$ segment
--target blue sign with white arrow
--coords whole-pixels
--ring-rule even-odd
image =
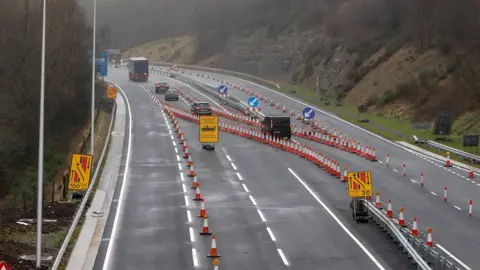
[[[251,96],[248,100],[248,105],[253,108],[256,108],[259,104],[259,99],[253,96]]]
[[[218,87],[219,93],[223,94],[226,94],[228,90],[227,86],[223,85],[221,85]]]
[[[304,118],[305,120],[309,120],[313,119],[315,115],[315,111],[312,108],[308,107],[302,110],[303,119]]]

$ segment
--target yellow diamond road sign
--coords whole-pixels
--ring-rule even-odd
[[[73,154],[71,165],[69,184],[69,190],[84,190],[88,189],[89,184],[92,165],[92,161],[93,159],[91,155],[77,154]]]
[[[365,171],[361,172],[349,172],[347,176],[348,180],[348,186],[349,196],[353,198],[365,197],[372,196],[372,183],[371,172],[369,171]]]
[[[199,132],[199,137],[200,143],[218,143],[219,141],[219,117],[216,115],[200,115]]]

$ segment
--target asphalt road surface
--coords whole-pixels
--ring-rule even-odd
[[[180,121],[194,161],[209,218],[210,229],[217,237],[217,245],[221,256],[221,269],[320,269],[409,269],[410,265],[402,252],[374,225],[353,223],[345,188],[332,178],[307,161],[285,152],[233,135],[222,133],[215,152],[204,152],[198,142],[198,127],[192,123]],[[192,200],[194,194],[190,188],[191,181],[186,175],[185,160],[180,156],[181,152],[162,113],[142,85],[148,86],[156,80],[153,75],[149,84],[128,82],[125,69],[110,70],[109,79],[113,80],[125,91],[131,107],[132,121],[132,143],[129,163],[123,163],[122,170],[127,175],[123,193],[121,178],[116,190],[113,209],[109,217],[94,269],[102,269],[107,262],[110,269],[212,269],[211,260],[207,256],[211,241],[210,237],[197,235],[202,225],[201,219],[197,217],[200,205]],[[171,103],[187,109],[187,105],[179,101]],[[194,91],[178,82],[178,87],[184,87],[186,91]],[[199,94],[198,99],[207,99]]]
[[[473,217],[467,217],[468,201],[472,198],[474,202],[480,200],[480,186],[475,179],[471,181],[465,178],[466,172],[458,168],[444,168],[441,162],[417,154],[415,155],[402,148],[378,138],[330,116],[317,111],[317,119],[325,120],[329,125],[355,137],[377,148],[377,157],[381,162],[374,163],[350,154],[315,143],[302,140],[299,140],[322,151],[339,161],[341,165],[348,165],[350,171],[360,171],[367,170],[372,171],[375,191],[380,191],[382,200],[386,202],[391,198],[394,210],[404,207],[407,221],[412,221],[414,216],[418,218],[420,229],[426,231],[428,227],[432,227],[434,239],[440,245],[435,248],[446,250],[474,269],[480,267],[480,262],[477,257],[480,251],[480,234],[476,233],[477,229],[480,225],[480,210],[474,207]],[[274,97],[281,105],[286,104],[288,110],[293,109],[297,112],[301,111],[306,106],[248,82],[222,75],[214,74],[215,78],[220,78],[270,97]],[[183,75],[207,84],[213,87],[218,87],[221,83],[210,79],[189,75],[189,71]],[[229,94],[234,96],[246,102],[250,95],[229,86]],[[280,112],[278,110],[261,102],[262,112],[267,115]],[[401,166],[404,162],[407,167],[407,177],[401,176]],[[444,186],[448,186],[448,202],[443,202]],[[390,167],[386,167],[384,162],[387,152],[390,156]],[[419,186],[421,172],[424,172],[424,189]],[[292,121],[299,126],[300,122]],[[191,73],[196,74],[196,70]]]

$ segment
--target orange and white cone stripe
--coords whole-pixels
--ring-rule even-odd
[[[402,207],[401,206],[400,211],[398,223],[400,226],[405,227],[406,225],[405,226],[404,213],[404,208]]]
[[[432,229],[433,228],[428,228],[427,243],[428,246],[433,247]]]
[[[212,258],[216,258],[221,257],[218,253],[216,242],[216,237],[213,233],[212,236],[212,241],[210,251],[210,253],[206,256]]]
[[[204,221],[202,231],[198,234],[203,235],[209,235],[213,234],[209,231],[208,222],[208,215],[207,213],[204,217]]]
[[[411,231],[413,236],[418,237],[418,228],[417,221],[416,217],[414,217],[412,229]]]

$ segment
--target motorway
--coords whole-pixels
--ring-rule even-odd
[[[415,215],[419,221],[419,227],[425,231],[427,227],[433,227],[434,239],[438,244],[437,248],[444,249],[452,253],[460,260],[475,269],[480,267],[480,262],[477,257],[480,251],[480,234],[476,233],[480,223],[480,212],[478,208],[473,207],[473,217],[467,216],[468,202],[471,198],[474,203],[480,201],[480,185],[474,178],[473,182],[465,177],[467,172],[459,168],[443,168],[442,163],[419,153],[412,153],[397,145],[355,127],[321,111],[317,110],[317,118],[340,131],[354,136],[361,141],[376,148],[378,163],[373,163],[357,156],[315,143],[298,139],[301,141],[322,151],[329,156],[339,161],[341,165],[348,165],[350,171],[365,170],[372,171],[375,190],[381,192],[382,201],[387,202],[390,198],[393,203],[393,208],[397,210],[401,207],[405,208],[406,219],[411,221]],[[281,105],[286,104],[288,111],[292,109],[299,113],[306,105],[255,84],[227,76],[202,72],[186,70],[184,76],[217,88],[221,83],[205,77],[197,77],[197,73],[213,76],[218,79],[253,90],[258,93],[278,100]],[[250,95],[230,86],[228,93],[246,102]],[[278,114],[278,110],[261,102],[262,112],[266,115],[276,113]],[[407,167],[407,177],[401,176],[401,166],[404,162]],[[448,202],[443,202],[444,186],[448,186]],[[385,154],[390,154],[390,167],[385,167]],[[420,172],[424,172],[424,189],[420,185]],[[299,126],[299,122],[293,121]]]
[[[179,120],[191,153],[207,211],[210,230],[216,235],[220,257],[220,269],[411,269],[411,265],[404,254],[375,226],[367,224],[358,224],[352,221],[348,198],[345,187],[310,163],[291,154],[238,136],[222,133],[215,151],[205,152],[198,141],[198,126],[192,123]],[[113,81],[125,92],[131,113],[132,141],[131,148],[125,147],[121,178],[114,194],[115,205],[109,215],[101,246],[95,264],[95,269],[213,269],[212,260],[207,257],[212,237],[199,235],[202,225],[202,219],[198,217],[200,204],[192,200],[194,194],[179,144],[165,115],[153,100],[153,96],[147,90],[157,80],[164,80],[203,101],[212,101],[191,88],[175,80],[152,75],[149,83],[129,83],[125,69],[111,69],[109,79]],[[170,103],[186,110],[190,108],[182,101]]]

